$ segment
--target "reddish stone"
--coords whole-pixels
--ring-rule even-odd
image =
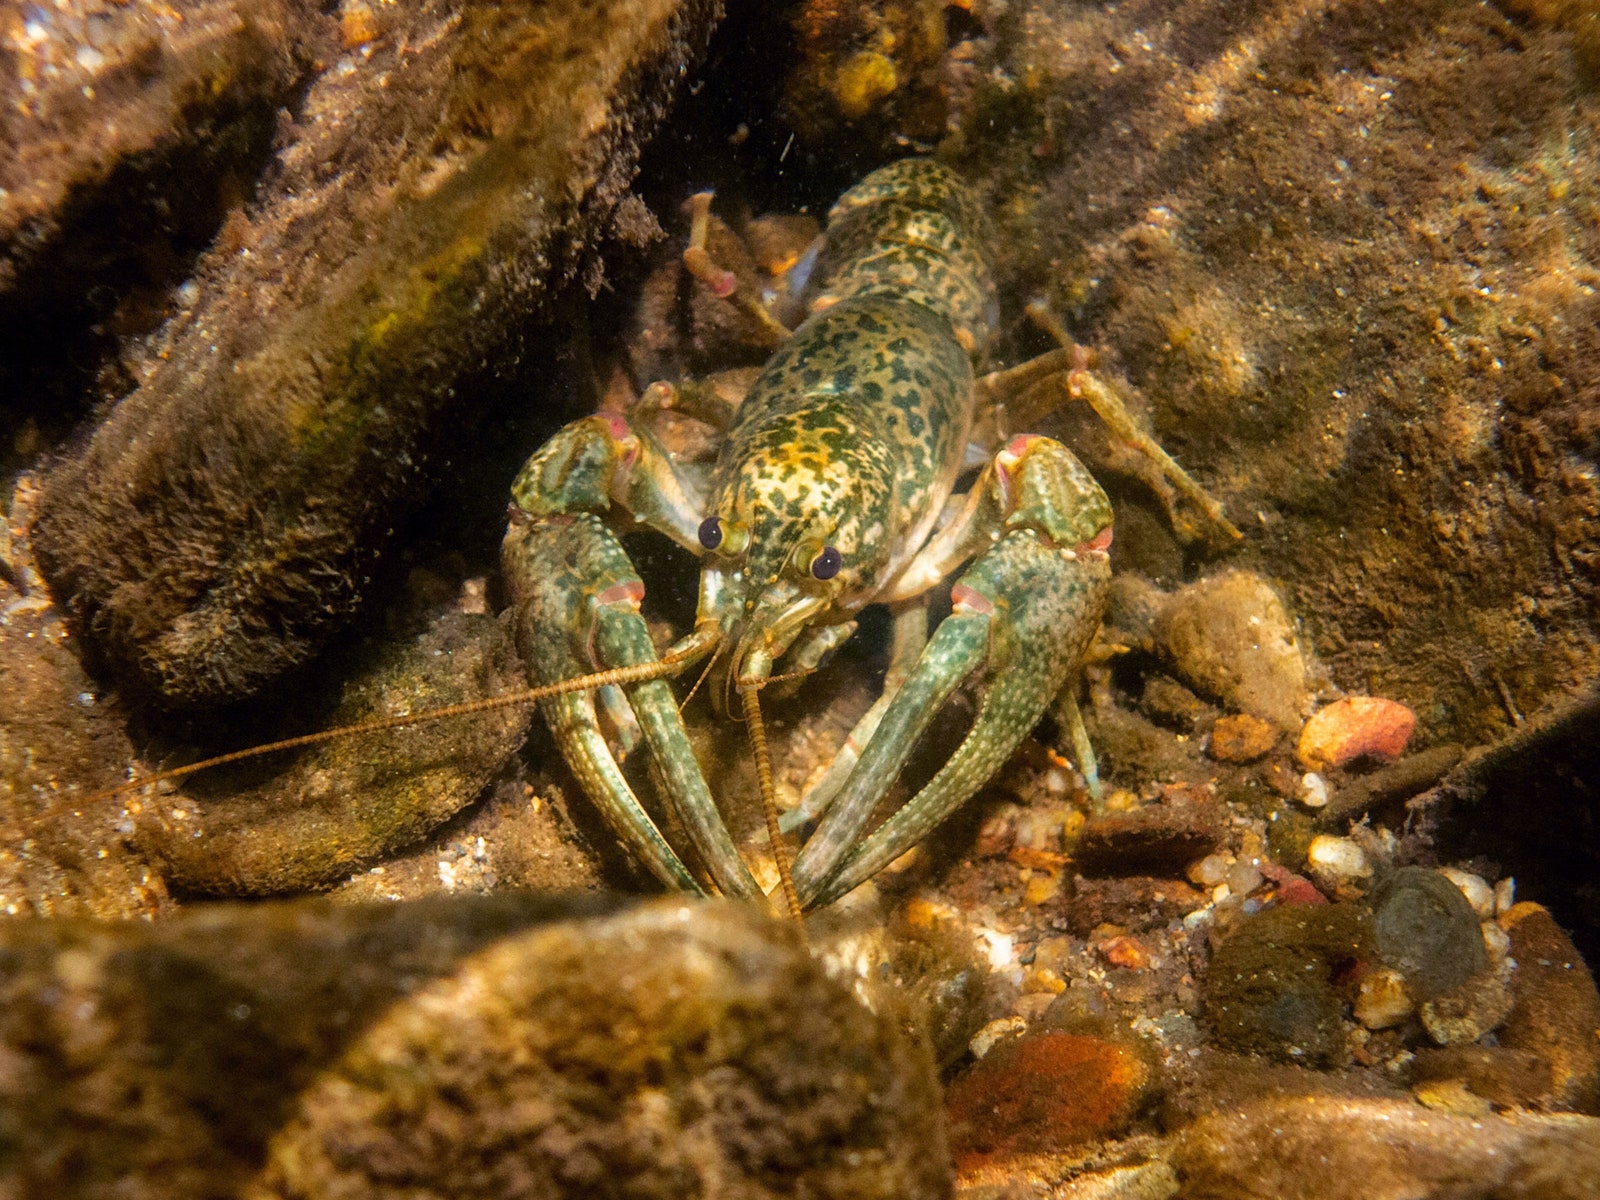
[[[1140,970],[1149,965],[1149,955],[1142,943],[1136,938],[1129,936],[1116,936],[1100,943],[1095,947],[1101,955],[1112,965],[1133,970]]]
[[[1048,1031],[997,1046],[968,1073],[953,1083],[945,1094],[952,1148],[959,1171],[966,1172],[1021,1154],[1048,1152],[1121,1131],[1135,1114],[1152,1081],[1152,1068],[1146,1056],[1133,1046],[1101,1038]]]
[[[1311,881],[1275,863],[1264,861],[1260,864],[1261,873],[1276,885],[1278,902],[1288,905],[1300,904],[1307,905],[1327,904],[1328,900]]]
[[[1319,710],[1305,725],[1298,744],[1297,757],[1302,764],[1313,771],[1342,766],[1365,757],[1385,764],[1400,757],[1414,729],[1415,717],[1411,710],[1398,702],[1378,697],[1348,697]]]

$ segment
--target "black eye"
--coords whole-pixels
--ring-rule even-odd
[[[708,550],[716,550],[722,543],[724,535],[720,518],[716,516],[709,516],[700,524],[698,531],[698,540],[703,547]]]
[[[817,580],[828,580],[836,576],[841,567],[842,559],[839,551],[834,546],[825,546],[812,562],[810,571]]]

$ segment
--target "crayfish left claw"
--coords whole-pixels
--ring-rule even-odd
[[[596,514],[583,512],[539,517],[514,517],[502,548],[504,570],[512,593],[519,651],[539,682],[548,683],[658,660],[655,649],[638,607],[645,591],[618,539]],[[728,895],[758,899],[763,893],[737,851],[702,778],[670,688],[662,678],[624,686],[667,797],[718,889]],[[703,891],[633,793],[598,728],[592,690],[563,694],[542,702],[561,752],[616,834],[667,885],[690,892]],[[685,663],[713,648],[714,637],[699,645],[692,634],[680,656]]]

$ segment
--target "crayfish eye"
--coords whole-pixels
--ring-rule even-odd
[[[722,544],[724,536],[721,519],[716,516],[709,516],[701,523],[698,530],[698,540],[705,549],[714,551]]]
[[[840,552],[834,546],[825,546],[813,560],[810,569],[814,578],[824,581],[831,579],[837,575],[842,565],[842,558]]]

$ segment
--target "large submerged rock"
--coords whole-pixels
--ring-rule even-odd
[[[616,912],[612,901],[503,897],[364,907],[319,902],[198,910],[155,925],[17,921],[0,925],[0,1044],[7,1070],[0,1094],[0,1190],[19,1195],[156,1197],[365,1197],[806,1195],[820,1197],[940,1197],[950,1187],[938,1097],[926,1048],[908,1041],[895,1020],[869,1012],[807,955],[792,928],[733,905],[664,901]]]
[[[60,462],[47,479],[34,539],[51,587],[122,681],[174,705],[208,705],[248,696],[316,651],[362,599],[375,558],[423,497],[438,463],[472,433],[487,393],[539,347],[526,344],[529,321],[578,277],[594,245],[610,228],[635,170],[638,147],[660,118],[682,70],[701,52],[719,8],[715,0],[609,0],[597,6],[448,3],[371,7],[351,0],[342,15],[343,53],[315,79],[255,205],[232,216],[199,267],[190,298],[129,367],[137,382],[83,449]]]

